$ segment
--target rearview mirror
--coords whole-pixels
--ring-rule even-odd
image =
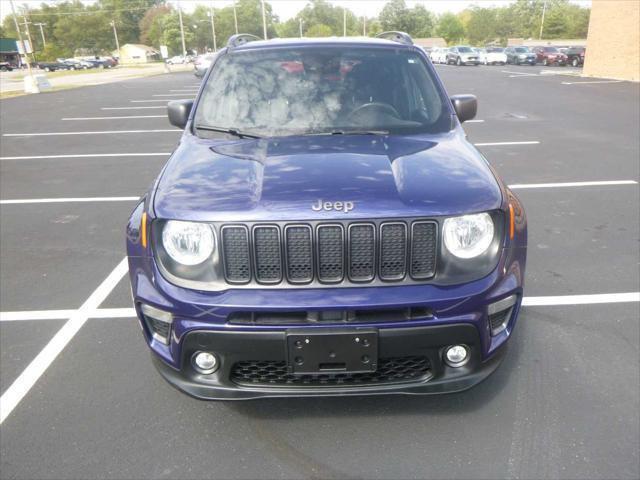
[[[475,96],[468,94],[462,95],[456,95],[451,97],[451,101],[453,105],[455,111],[458,118],[461,123],[472,119],[476,116],[477,110],[477,100]]]
[[[184,129],[188,121],[189,116],[193,105],[193,100],[175,100],[169,102],[167,107],[169,122],[173,125],[181,129]]]

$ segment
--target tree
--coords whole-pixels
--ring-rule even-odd
[[[332,36],[333,32],[330,26],[323,24],[317,24],[312,26],[305,32],[305,36],[312,37],[325,37]]]
[[[171,13],[173,9],[168,5],[161,5],[150,8],[146,11],[139,23],[140,37],[140,43],[151,46],[159,46],[162,38],[162,31],[161,27],[162,17]]]
[[[464,38],[464,28],[457,16],[451,13],[444,13],[439,19],[436,31],[437,35],[444,38],[447,42],[449,44],[457,42]]]
[[[420,38],[430,37],[433,35],[434,19],[433,15],[421,4],[417,4],[411,9],[408,8],[404,0],[392,0],[385,5],[380,14],[379,19],[381,26],[384,31],[393,30],[406,32],[415,37]]]
[[[496,30],[496,24],[497,14],[496,9],[473,7],[467,11],[469,11],[469,18],[466,27],[466,37],[470,43],[477,45],[481,45],[489,41],[493,40],[498,36]]]

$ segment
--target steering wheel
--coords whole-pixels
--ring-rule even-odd
[[[357,107],[348,114],[348,118],[351,118],[364,111],[368,109],[377,109],[382,112],[387,113],[397,118],[400,118],[400,115],[396,109],[392,105],[380,102],[370,102],[361,105]]]

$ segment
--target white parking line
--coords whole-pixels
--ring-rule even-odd
[[[556,306],[623,303],[635,303],[640,302],[640,292],[627,292],[625,293],[597,294],[555,296],[524,296],[522,306]],[[0,322],[36,321],[41,320],[58,320],[66,318],[75,313],[75,310],[48,310],[43,311],[24,311],[0,312]],[[136,316],[135,308],[96,308],[85,312],[86,318],[95,319],[124,318],[132,318]]]
[[[64,121],[75,121],[98,120],[103,120],[136,119],[159,118],[167,118],[167,115],[133,115],[131,116],[114,116],[92,117],[65,117],[61,119]]]
[[[184,94],[187,93],[192,93],[194,96],[196,92],[184,92],[182,93],[164,94],[155,94],[151,96],[156,97],[172,97],[176,96],[180,97],[180,96],[184,97]]]
[[[478,143],[474,143],[475,146],[499,146],[522,145],[535,145],[540,144],[540,141],[520,141],[516,142],[494,142]]]
[[[529,73],[523,72],[505,71],[501,71],[502,73],[513,74],[509,77],[512,78],[513,78],[516,76],[539,76],[538,73]]]
[[[463,123],[484,123],[485,121],[486,120],[479,119],[475,119],[473,120],[467,120]]]
[[[129,110],[150,109],[166,109],[166,106],[162,105],[163,106],[143,106],[121,107],[102,107],[101,110]]]
[[[7,322],[32,321],[37,320],[54,320],[69,319],[77,310],[42,310],[40,311],[16,311],[0,312],[0,322]],[[134,308],[103,308],[91,310],[88,314],[88,318],[127,318],[136,316]]]
[[[53,203],[71,203],[94,202],[111,202],[134,201],[138,200],[141,197],[132,196],[130,197],[89,197],[67,198],[54,198],[32,199],[22,199],[0,200],[0,205],[21,204],[30,204]]]
[[[0,398],[0,425],[6,419],[53,362],[89,318],[89,313],[98,308],[127,272],[128,268],[127,258],[124,258],[82,305],[79,309],[74,312],[63,326],[20,375],[7,389]]]
[[[517,184],[509,185],[509,188],[514,189],[531,189],[548,188],[571,187],[600,186],[623,185],[638,185],[638,182],[633,180],[618,180],[616,181],[598,181],[576,182],[554,183],[528,184]]]
[[[523,305],[528,306],[550,306],[573,305],[598,304],[640,302],[640,292],[631,292],[627,293],[598,294],[580,295],[554,296],[532,297],[525,297],[523,300]]]
[[[624,81],[620,80],[603,80],[601,81],[588,81],[568,82],[561,82],[561,84],[566,85],[571,85],[590,84],[598,84],[617,83],[621,83]]]
[[[182,133],[182,131],[174,128],[175,129],[162,129],[140,130],[121,130],[99,131],[90,131],[68,132],[53,132],[31,133],[15,133],[3,134],[4,137],[22,137],[45,136],[79,135],[111,134],[121,134],[144,133],[166,133],[173,132]]]
[[[0,161],[17,160],[49,159],[81,158],[92,158],[115,157],[136,157],[159,156],[166,156],[170,155],[170,152],[160,152],[158,153],[117,153],[95,154],[74,154],[52,155],[24,156],[14,156],[0,157]]]
[[[197,93],[199,90],[199,88],[194,88],[192,89],[181,89],[183,90],[177,89],[172,89],[168,90],[171,92],[180,93]]]
[[[159,102],[163,102],[168,103],[169,100],[159,99],[155,100],[130,100],[131,103],[144,103]]]

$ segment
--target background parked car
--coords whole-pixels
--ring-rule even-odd
[[[567,64],[567,56],[559,51],[556,47],[550,46],[543,47],[536,47],[532,49],[536,56],[536,61],[546,66],[549,65],[558,65],[563,66]]]
[[[530,51],[528,47],[519,46],[517,47],[507,47],[504,52],[507,57],[507,63],[517,65],[523,64],[536,65],[536,54]]]
[[[443,63],[446,61],[448,48],[436,47],[430,52],[429,57],[430,58],[432,63]]]
[[[14,67],[14,66],[7,62],[0,62],[0,71],[12,71]]]
[[[36,63],[37,68],[41,69],[47,72],[51,72],[61,70],[69,70],[72,68],[67,64],[60,61],[56,61],[52,62],[40,62]]]
[[[456,46],[451,48],[450,48],[447,54],[446,61],[447,64],[455,64],[459,66],[464,65],[479,65],[479,59],[478,55],[471,47],[467,46]]]
[[[91,63],[96,68],[113,68],[117,65],[117,61],[114,59],[110,57],[106,57],[102,58],[88,59],[86,60]]]
[[[442,64],[446,63],[446,57],[448,52],[448,48],[436,47],[435,47],[430,54],[430,58],[433,64]]]
[[[83,60],[72,58],[67,59],[58,59],[58,61],[67,65],[71,70],[75,70],[84,69],[94,68],[94,64],[85,60]]]
[[[584,64],[585,52],[586,51],[585,47],[570,47],[565,53],[567,59],[567,63],[568,63],[575,67],[579,66]]]
[[[507,63],[507,56],[504,52],[505,49],[500,47],[489,47],[484,49],[480,49],[479,58],[480,62],[486,65],[493,65],[498,64],[503,65]]]
[[[207,53],[209,54],[205,54],[197,56],[194,61],[194,73],[197,78],[202,78],[213,61],[216,54],[212,53]]]

